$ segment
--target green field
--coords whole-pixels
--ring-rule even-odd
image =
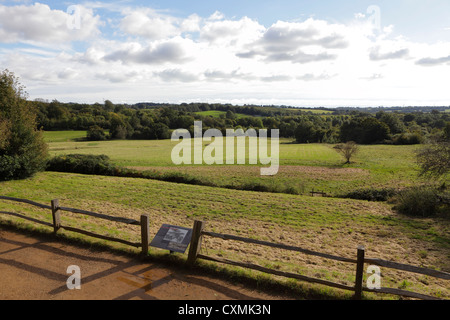
[[[264,185],[278,185],[286,187],[293,187],[301,193],[307,193],[314,189],[337,195],[361,188],[402,188],[417,183],[417,166],[414,159],[414,152],[417,146],[388,146],[384,145],[362,146],[360,152],[349,165],[344,165],[341,156],[334,151],[332,145],[320,144],[293,144],[291,140],[285,139],[280,140],[280,167],[277,175],[273,177],[261,176],[259,166],[243,165],[187,165],[175,166],[171,159],[171,153],[174,146],[179,143],[168,140],[121,140],[94,142],[82,141],[73,141],[83,136],[83,132],[73,131],[66,136],[59,132],[45,132],[46,139],[49,143],[50,155],[57,155],[78,153],[83,154],[105,154],[117,165],[145,170],[170,171],[184,172],[198,176],[222,186],[234,184],[251,183],[256,183]],[[248,146],[246,149],[248,157]]]
[[[223,111],[213,110],[209,110],[211,111],[204,111],[196,112],[194,113],[200,115],[205,116],[209,116],[213,117],[218,118],[222,116],[225,117],[227,112]],[[234,114],[237,119],[245,117],[249,117],[251,116],[244,114],[236,113]]]
[[[47,143],[64,142],[72,142],[80,140],[82,140],[87,137],[86,136],[86,131],[46,131],[44,134],[44,139]]]
[[[223,184],[253,181],[304,187],[304,195],[245,191],[133,178],[124,178],[50,172],[44,172],[26,180],[0,182],[1,195],[28,199],[47,204],[53,199],[60,199],[61,205],[117,216],[139,219],[140,214],[149,214],[152,236],[164,222],[189,227],[198,219],[206,221],[206,230],[292,245],[325,253],[354,258],[358,245],[366,245],[366,256],[450,272],[450,222],[442,217],[417,219],[396,213],[388,202],[372,202],[349,199],[307,196],[311,188],[322,189],[334,195],[359,188],[401,187],[417,183],[414,155],[415,146],[362,146],[359,154],[350,165],[343,165],[343,161],[330,145],[315,144],[299,145],[284,139],[280,145],[280,171],[275,177],[260,177],[258,166],[244,165],[202,165],[176,167],[171,161],[170,153],[176,142],[166,141],[107,141],[97,142],[77,141],[86,133],[73,131],[69,132],[46,132],[45,137],[48,142],[51,155],[78,153],[108,155],[115,164],[146,169],[185,171]],[[206,254],[245,262],[249,261],[264,266],[350,285],[354,280],[354,265],[337,262],[307,255],[211,238],[206,238],[201,246]],[[450,298],[450,289],[445,281],[390,269],[382,269],[382,286],[404,289],[445,298]],[[68,213],[63,213],[62,223],[83,228],[87,230],[139,242],[140,229]],[[48,222],[52,221],[50,211],[36,209],[22,204],[0,201],[0,210],[20,212]],[[304,286],[304,290],[314,288],[331,297],[350,297],[337,290],[296,282],[294,286]],[[8,221],[30,228],[30,224],[8,216],[0,216],[3,222]],[[260,279],[258,272],[239,271]],[[66,237],[77,237],[72,233],[61,231]],[[92,242],[104,242],[90,238]],[[152,247],[151,252],[160,252]]]

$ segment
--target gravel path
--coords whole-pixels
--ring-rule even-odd
[[[193,273],[186,269],[175,268],[171,269],[165,265],[146,262],[127,256],[104,251],[92,250],[51,239],[28,235],[5,229],[0,226],[0,300],[127,300],[131,299],[188,300],[251,300],[255,299],[274,300],[279,300],[284,298],[250,290],[241,285],[231,284],[225,281]],[[66,282],[71,277],[69,284],[77,284],[73,279],[76,274],[67,270],[68,266],[77,266],[80,272],[81,288],[69,290]]]

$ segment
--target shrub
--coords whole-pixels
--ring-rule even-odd
[[[418,133],[403,133],[395,135],[392,138],[392,143],[395,145],[410,145],[421,144],[423,141],[423,137]]]
[[[109,162],[109,158],[105,155],[92,155],[73,154],[69,155],[65,155],[57,156],[49,160],[47,164],[47,171],[67,172],[85,174],[113,175],[115,167]]]
[[[438,191],[431,187],[414,187],[400,192],[396,198],[396,206],[393,208],[401,213],[414,216],[426,217],[435,215],[438,211],[440,206]]]
[[[360,200],[375,201],[386,201],[392,197],[396,195],[397,191],[394,189],[386,188],[384,189],[362,189],[356,190],[341,196],[343,198],[348,198]]]
[[[107,137],[105,133],[103,128],[102,128],[97,125],[93,125],[95,126],[91,126],[87,132],[87,140],[92,141],[102,141],[107,139]]]
[[[37,112],[33,105],[26,100],[26,95],[14,74],[6,70],[0,73],[0,180],[20,179],[30,177],[35,173],[44,170],[48,154],[48,150],[41,131],[37,130],[36,117]]]

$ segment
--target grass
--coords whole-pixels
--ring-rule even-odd
[[[209,111],[204,111],[196,112],[194,113],[199,115],[206,116],[210,116],[216,118],[222,117],[220,116],[226,117],[227,112],[223,111],[215,110],[211,110]],[[241,118],[248,117],[252,117],[250,116],[245,114],[235,113],[235,117],[239,119]]]
[[[66,142],[72,142],[81,140],[85,138],[86,138],[86,131],[46,131],[44,134],[44,139],[47,143]]]
[[[52,199],[60,199],[61,205],[139,220],[140,214],[150,214],[151,235],[164,223],[190,227],[195,219],[205,221],[207,230],[293,245],[316,251],[354,258],[357,246],[363,244],[369,257],[383,259],[447,271],[450,264],[450,224],[448,218],[439,217],[418,219],[400,215],[393,211],[389,203],[297,195],[254,192],[133,178],[124,178],[49,172],[43,172],[27,180],[0,182],[0,194],[49,204]],[[280,145],[280,171],[275,177],[261,177],[258,166],[246,165],[205,165],[175,166],[171,161],[171,150],[177,143],[169,140],[159,141],[107,141],[97,142],[77,141],[86,135],[83,131],[66,132],[45,132],[51,155],[78,153],[108,155],[116,165],[164,171],[181,171],[213,181],[218,185],[246,183],[291,186],[308,193],[312,188],[335,194],[360,188],[405,187],[417,182],[414,155],[415,146],[362,146],[359,154],[347,166],[329,144],[293,144],[284,138]],[[241,261],[250,261],[275,268],[350,285],[354,279],[354,267],[309,256],[205,237],[202,248],[204,253]],[[413,275],[383,269],[382,285],[395,287],[407,285],[408,290],[429,294],[437,293],[442,297],[450,298],[450,289],[445,282]],[[131,241],[138,241],[140,235],[137,229],[64,212],[63,223],[85,228],[98,233],[122,237]],[[51,222],[50,212],[0,200],[0,210],[22,212],[35,218]],[[214,267],[221,270],[232,270],[236,274],[248,274],[257,279],[261,274],[234,268]],[[18,223],[20,219],[0,215],[0,221]],[[68,237],[73,235],[63,231]],[[160,252],[152,247],[152,252]]]
[[[450,255],[449,221],[439,218],[418,220],[399,215],[392,211],[388,204],[344,199],[323,198],[254,192],[178,184],[150,180],[45,172],[25,180],[4,182],[0,184],[2,195],[28,199],[49,204],[51,199],[60,198],[61,205],[139,220],[141,214],[150,214],[151,235],[164,223],[190,227],[195,219],[205,220],[207,230],[299,246],[312,250],[354,258],[357,245],[365,244],[368,256],[448,271]],[[266,265],[273,265],[280,270],[292,271],[311,276],[316,276],[348,284],[354,276],[354,267],[300,254],[292,254],[278,250],[212,238],[205,238],[203,252],[241,261],[251,261]],[[63,224],[88,228],[92,231],[117,236],[118,231],[121,237],[139,242],[139,228],[131,228],[124,225],[101,222],[94,218],[64,213],[62,219]],[[22,205],[0,201],[0,210],[24,212],[51,222],[51,213],[45,210],[35,210]],[[424,292],[439,291],[444,297],[450,297],[449,287],[437,280],[431,279],[428,286],[415,286],[416,281],[407,280],[413,284],[407,288]],[[401,283],[405,275],[391,274],[386,269],[386,283]],[[0,220],[18,220],[3,215]]]
[[[333,150],[332,145],[322,144],[293,144],[290,139],[280,139],[280,168],[278,174],[273,177],[261,176],[259,166],[245,165],[189,165],[175,166],[171,159],[172,149],[179,143],[168,140],[120,140],[96,142],[80,141],[72,141],[78,136],[82,136],[81,132],[68,132],[66,139],[63,132],[47,132],[45,137],[49,143],[50,155],[56,155],[76,153],[87,154],[104,154],[110,157],[113,163],[121,166],[147,170],[154,170],[166,172],[176,171],[195,175],[205,180],[209,180],[218,186],[224,186],[250,184],[264,186],[268,189],[290,190],[294,193],[301,193],[305,194],[313,190],[319,190],[335,196],[363,188],[379,189],[392,187],[401,188],[407,187],[417,183],[417,165],[414,160],[414,152],[418,146],[388,146],[384,145],[362,146],[359,154],[353,159],[351,164],[345,166],[343,159]]]

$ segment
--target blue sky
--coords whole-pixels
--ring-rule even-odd
[[[445,0],[297,1],[237,0],[221,1],[79,1],[73,2],[0,0],[0,69],[8,68],[19,76],[31,99],[41,98],[51,100],[86,102],[101,102],[105,100],[130,103],[145,101],[182,103],[198,101],[231,103],[280,104],[299,106],[386,105],[449,105],[450,97],[446,85],[450,79],[450,1]],[[77,11],[67,9],[74,5]]]

